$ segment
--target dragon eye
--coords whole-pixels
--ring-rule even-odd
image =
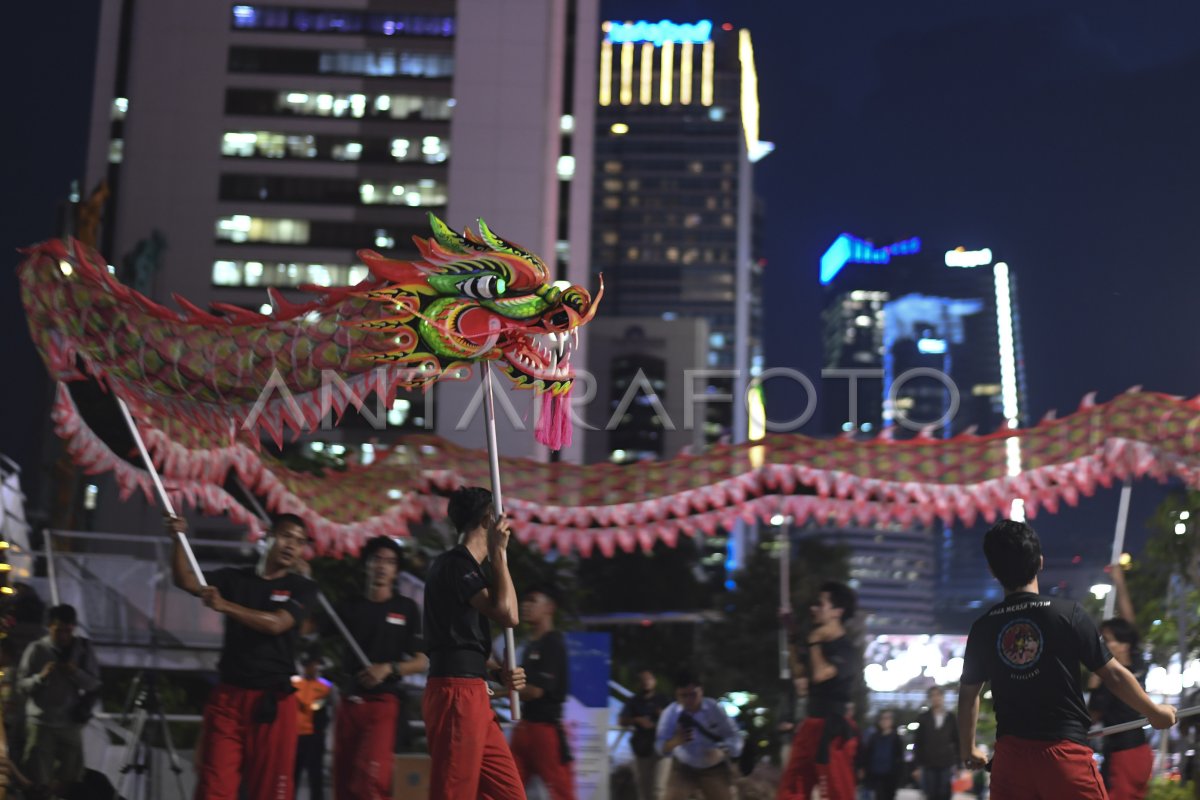
[[[458,289],[464,296],[479,299],[493,299],[501,296],[505,293],[507,286],[503,279],[493,275],[484,275],[466,279],[458,284]]]

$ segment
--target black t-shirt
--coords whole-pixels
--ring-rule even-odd
[[[521,665],[525,669],[527,682],[543,690],[542,697],[522,703],[522,717],[532,722],[558,722],[562,716],[562,706],[566,698],[568,686],[568,668],[566,644],[561,632],[553,630],[527,645]]]
[[[1102,725],[1106,727],[1136,720],[1142,716],[1114,695],[1106,685],[1102,684],[1091,693],[1088,705],[1090,711],[1100,712]],[[1144,729],[1138,729],[1103,737],[1103,752],[1110,753],[1130,749],[1146,744],[1147,740]],[[1144,688],[1146,669],[1144,665],[1137,665],[1129,669]]]
[[[660,715],[670,702],[665,695],[656,692],[648,697],[641,693],[630,696],[619,714],[624,717],[647,717],[657,725]],[[635,724],[631,738],[631,748],[636,756],[647,757],[654,755],[656,728],[644,728]]]
[[[424,603],[424,630],[432,677],[485,677],[487,658],[490,652],[490,625],[487,618],[470,605],[470,599],[489,585],[479,564],[464,546],[459,545],[433,559],[427,575]]]
[[[990,682],[997,716],[997,734],[1046,741],[1068,740],[1086,745],[1090,718],[1083,699],[1080,684],[1080,665],[1094,672],[1112,658],[1091,618],[1075,602],[1024,592],[1009,595],[973,624],[968,638],[961,681],[970,686]]]
[[[391,598],[379,603],[360,596],[339,605],[337,612],[356,641],[372,663],[387,663],[403,661],[415,653],[423,651],[420,613],[415,601],[395,593]],[[355,694],[380,694],[400,691],[399,681],[388,680],[369,690],[354,681],[348,689]],[[356,674],[363,667],[349,645],[344,648],[343,663],[348,671]]]
[[[808,713],[809,717],[842,717],[851,698],[855,674],[853,669],[854,647],[850,640],[844,635],[836,639],[809,646],[808,667],[808,674],[810,678]],[[824,660],[837,670],[837,674],[828,680],[820,683],[813,682],[812,650],[816,647],[820,647]]]
[[[256,631],[227,616],[224,620],[224,640],[218,668],[222,682],[245,688],[257,689],[290,686],[290,678],[295,672],[295,652],[301,624],[313,607],[317,592],[316,583],[292,572],[272,581],[258,577],[253,567],[219,569],[206,575],[209,584],[217,588],[224,599],[257,611],[286,611],[296,623],[281,635],[270,635]]]

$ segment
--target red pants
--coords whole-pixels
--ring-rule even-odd
[[[335,730],[334,761],[334,795],[339,800],[391,800],[395,734],[400,705],[399,698],[390,693],[343,699],[338,707]]]
[[[510,750],[491,709],[485,682],[479,678],[428,678],[422,705],[431,762],[429,800],[525,800],[525,793]]]
[[[558,725],[551,723],[532,722],[523,720],[516,725],[511,744],[512,755],[523,784],[527,786],[534,776],[541,777],[553,800],[576,800],[573,772],[569,763],[564,763]]]
[[[1003,736],[997,739],[991,773],[991,799],[999,800],[1107,800],[1108,796],[1094,760],[1092,748],[1070,741],[1044,741],[1024,739],[1012,736]]]
[[[250,800],[291,800],[293,796],[293,772],[297,747],[298,713],[295,695],[288,695],[279,700],[275,722],[261,723],[253,721],[254,710],[265,692],[220,684],[213,690],[205,707],[200,748],[202,761],[198,770],[194,800],[237,800],[240,796]],[[239,795],[239,787],[244,788],[244,795]]]
[[[819,787],[821,800],[854,800],[856,793],[854,764],[858,743],[857,738],[835,738],[829,745],[829,764],[816,764],[817,751],[826,724],[823,718],[809,718],[802,723],[793,739],[791,754],[783,773],[777,796],[778,800],[810,800],[813,790]]]
[[[1154,755],[1148,743],[1140,746],[1108,754],[1106,763],[1107,789],[1111,800],[1142,800],[1146,795],[1153,767]]]

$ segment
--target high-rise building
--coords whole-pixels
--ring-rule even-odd
[[[695,379],[713,392],[733,396],[732,402],[709,404],[704,422],[707,442],[723,437],[736,441],[746,438],[745,390],[750,376],[762,367],[760,268],[755,255],[754,234],[756,220],[752,166],[771,146],[759,141],[757,83],[750,32],[707,20],[682,24],[664,21],[602,22],[596,116],[592,269],[606,278],[605,315],[611,317],[701,318],[708,322],[708,340],[703,360],[689,368],[713,371]],[[613,445],[608,454],[619,451],[632,459],[629,449]],[[592,368],[602,373],[609,367],[593,362]]]
[[[214,301],[258,309],[268,302],[266,286],[288,291],[301,284],[346,285],[367,274],[354,252],[367,246],[398,258],[417,256],[410,237],[430,235],[426,215],[432,210],[457,229],[484,217],[495,231],[541,254],[559,278],[584,285],[589,282],[591,162],[599,14],[596,0],[535,0],[518,4],[480,0],[327,0],[320,4],[164,4],[103,0],[101,13],[87,185],[107,179],[110,190],[100,248],[150,297],[168,303],[175,292],[202,306]],[[433,404],[418,392],[395,397],[389,418],[395,427],[429,429],[470,446],[483,446],[482,419],[462,420],[478,381],[437,388]],[[511,455],[543,455],[528,432],[499,419],[501,449]],[[377,432],[338,427],[328,436],[351,447]],[[522,413],[532,403],[531,392],[512,392],[511,399]]]
[[[821,259],[820,280],[827,294],[823,313],[825,350],[822,399],[825,434],[866,437],[882,434],[901,439],[921,435],[946,438],[968,432],[989,433],[1019,426],[1023,420],[1025,389],[1015,275],[987,249],[921,249],[927,244],[914,237],[883,246],[842,233]],[[931,623],[935,606],[944,625],[956,613],[977,608],[992,587],[977,542],[958,539],[950,528],[938,524],[929,530],[894,531],[880,527],[877,532],[818,529],[821,536],[846,540],[873,539],[870,546],[856,547],[854,564],[865,606],[883,621],[899,601],[887,593],[899,590],[925,609]],[[1019,443],[1011,438],[1007,465],[1010,475],[1021,470]],[[910,574],[915,578],[905,587],[892,586],[890,576]],[[1012,514],[1022,514],[1018,501]],[[883,625],[878,632],[896,629]]]

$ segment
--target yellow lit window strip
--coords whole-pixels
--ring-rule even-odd
[[[639,75],[640,81],[639,102],[643,105],[650,105],[652,102],[653,68],[654,45],[650,43],[643,43],[641,50],[641,59]]]
[[[661,75],[660,84],[660,102],[664,105],[670,105],[673,101],[674,53],[674,42],[664,41],[662,45],[662,50],[660,71]]]
[[[633,43],[623,43],[621,49],[620,78],[620,85],[619,100],[622,105],[630,105],[633,101],[633,92],[632,88],[634,51]]]
[[[702,52],[701,98],[701,104],[705,106],[711,106],[714,100],[713,93],[714,47],[712,41],[703,43]]]
[[[600,61],[599,92],[598,102],[602,106],[612,105],[612,61],[613,57],[612,48],[612,42],[604,41],[601,46]]]
[[[685,42],[681,44],[679,102],[684,105],[688,105],[692,103],[693,58],[694,46],[692,42]]]

